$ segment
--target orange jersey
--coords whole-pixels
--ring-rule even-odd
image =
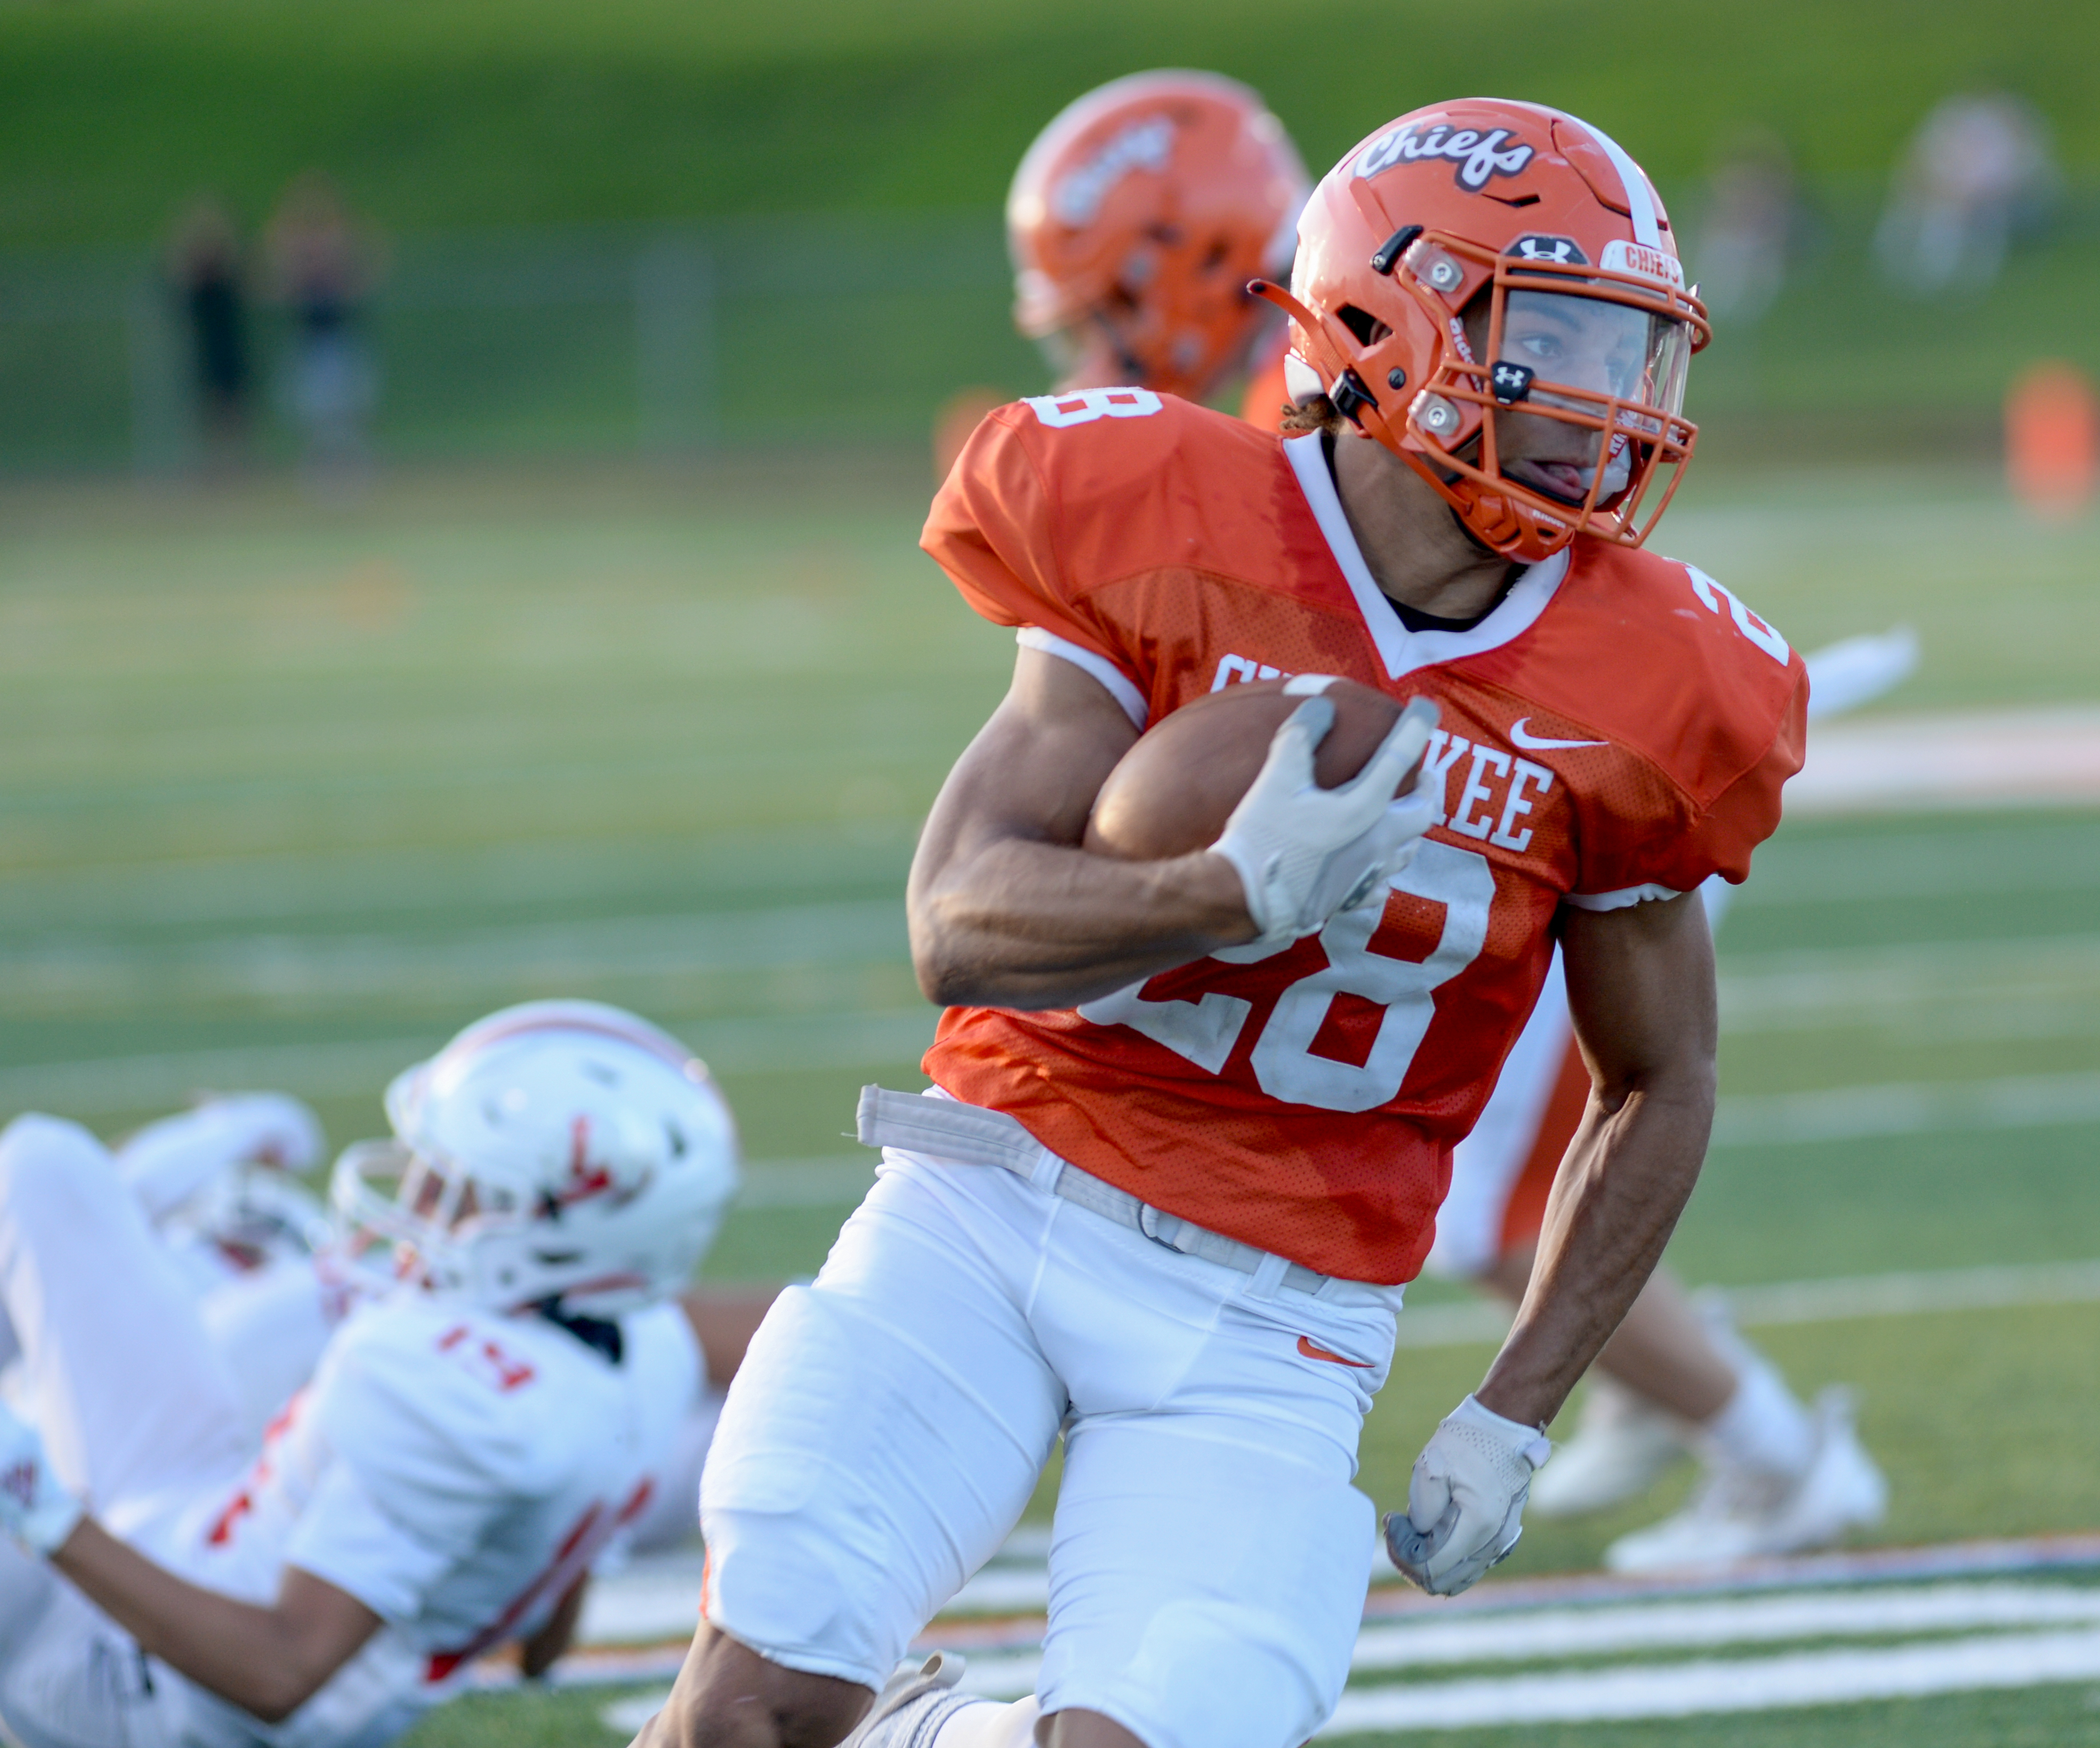
[[[1287,673],[1331,673],[1441,708],[1423,779],[1441,798],[1440,818],[1379,909],[1339,915],[1320,934],[1275,950],[1229,949],[1073,1010],[948,1009],[924,1068],[956,1098],[1011,1113],[1051,1150],[1168,1212],[1327,1273],[1387,1283],[1413,1278],[1431,1243],[1453,1146],[1476,1119],[1546,975],[1560,907],[1615,907],[1654,889],[1687,893],[1716,871],[1738,882],[1779,817],[1781,784],[1801,764],[1806,669],[1778,634],[1701,572],[1656,555],[1586,540],[1520,576],[1494,611],[1471,631],[1410,633],[1374,585],[1348,530],[1317,435],[1288,440],[1147,390],[1113,389],[1042,398],[999,409],[980,426],[934,504],[922,541],[978,612],[1092,671],[1134,717],[1150,721],[1224,685]]]

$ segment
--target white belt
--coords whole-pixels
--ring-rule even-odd
[[[857,1112],[857,1137],[863,1145],[893,1148],[958,1164],[996,1164],[1065,1199],[1137,1232],[1167,1248],[1251,1275],[1270,1274],[1276,1284],[1308,1294],[1318,1293],[1331,1278],[1161,1210],[1056,1155],[1038,1141],[1018,1120],[1006,1113],[947,1098],[905,1093],[869,1085],[862,1089]]]

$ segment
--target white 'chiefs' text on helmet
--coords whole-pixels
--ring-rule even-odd
[[[488,1309],[505,1310],[554,1300],[571,1314],[609,1317],[653,1301],[685,1283],[709,1245],[739,1182],[738,1145],[731,1113],[704,1066],[678,1040],[626,1011],[593,1002],[540,1001],[501,1010],[467,1027],[434,1057],[398,1075],[385,1097],[394,1139],[351,1146],[336,1163],[331,1195],[348,1250],[390,1243],[399,1272]]]
[[[1645,174],[1597,128],[1540,104],[1471,98],[1423,108],[1382,127],[1347,154],[1315,189],[1300,222],[1290,289],[1255,288],[1292,316],[1290,391],[1300,400],[1323,394],[1354,427],[1400,456],[1445,497],[1476,540],[1514,560],[1535,563],[1581,534],[1638,545],[1659,517],[1692,452],[1696,429],[1680,416],[1688,358],[1711,337],[1704,307],[1686,285],[1666,213]],[[1515,444],[1497,414],[1549,434],[1531,456],[1504,456]],[[1643,519],[1641,504],[1665,469],[1670,481]]]

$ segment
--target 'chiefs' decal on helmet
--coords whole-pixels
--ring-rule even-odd
[[[1484,132],[1471,129],[1452,130],[1442,122],[1420,131],[1419,124],[1410,121],[1367,147],[1357,163],[1356,175],[1372,178],[1397,164],[1438,157],[1457,163],[1456,179],[1460,186],[1477,193],[1495,176],[1514,175],[1522,171],[1535,154],[1533,147],[1521,143],[1503,143],[1511,139],[1508,130],[1498,128]]]
[[[1626,271],[1667,283],[1682,290],[1685,283],[1682,267],[1674,256],[1658,249],[1615,238],[1606,245],[1600,265],[1606,269]]]
[[[1052,192],[1051,204],[1054,215],[1065,225],[1077,227],[1092,223],[1113,186],[1132,169],[1162,170],[1168,161],[1175,133],[1173,121],[1162,115],[1132,123],[1111,139],[1094,157],[1063,178]]]
[[[1531,234],[1519,237],[1504,254],[1529,261],[1546,262],[1564,265],[1589,265],[1587,256],[1573,238],[1551,235]]]

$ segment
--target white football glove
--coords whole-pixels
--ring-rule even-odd
[[[67,1539],[84,1514],[84,1507],[59,1480],[51,1468],[40,1435],[35,1427],[0,1403],[0,1526],[37,1554],[48,1556]]]
[[[1511,1421],[1486,1409],[1470,1394],[1437,1428],[1412,1468],[1407,1513],[1390,1513],[1383,1524],[1388,1549],[1396,1566],[1417,1586],[1432,1595],[1455,1595],[1468,1588],[1514,1548],[1522,1531],[1520,1520],[1532,1475],[1551,1455],[1551,1446],[1539,1428]]]
[[[1334,705],[1317,692],[1330,681],[1321,676],[1300,676],[1289,684],[1312,692],[1276,731],[1260,772],[1232,813],[1213,850],[1229,860],[1239,872],[1260,942],[1279,942],[1318,932],[1334,915],[1370,902],[1406,865],[1436,815],[1432,797],[1422,789],[1396,801],[1395,792],[1421,759],[1438,716],[1435,704],[1418,697],[1410,701],[1387,737],[1354,778],[1332,790],[1320,788],[1314,777],[1314,751],[1334,724]]]

